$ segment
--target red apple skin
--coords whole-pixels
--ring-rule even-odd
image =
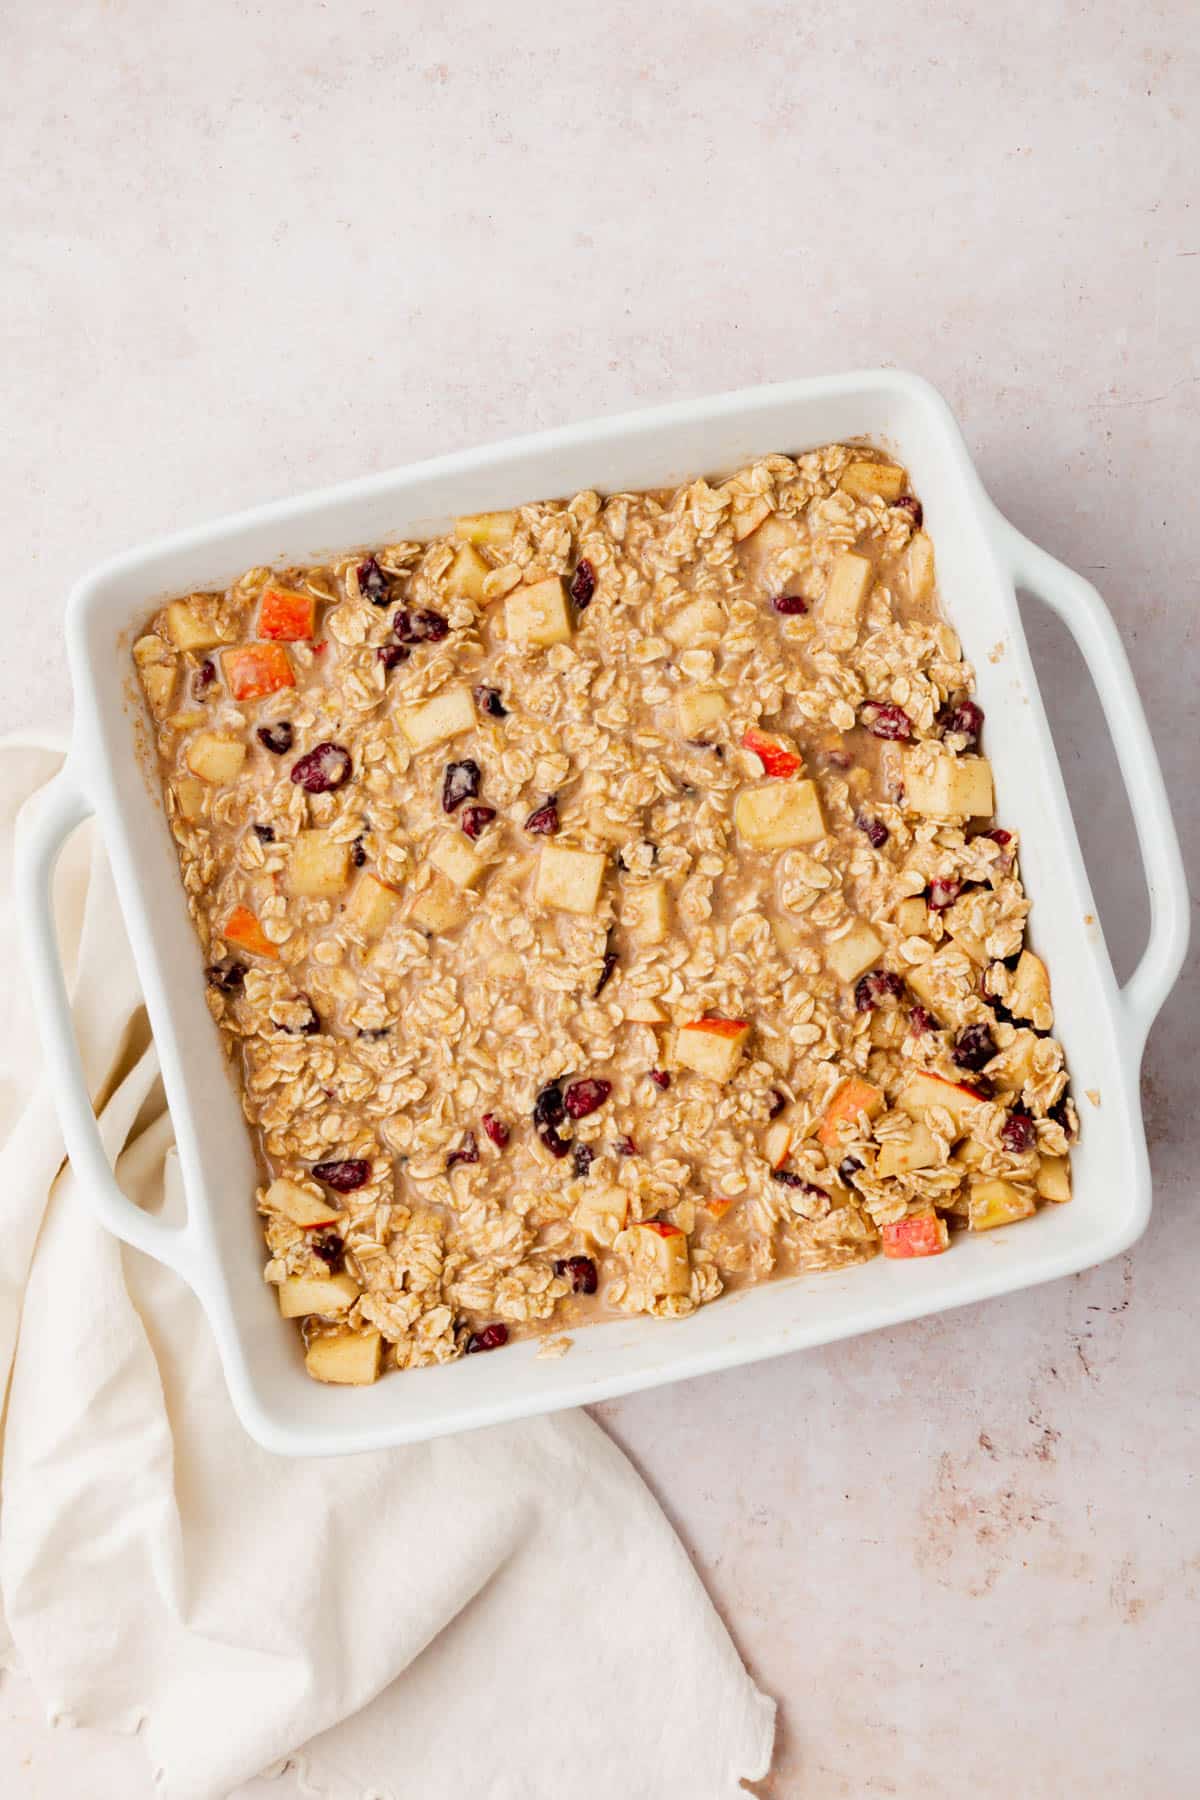
[[[803,768],[803,760],[797,753],[778,743],[762,732],[750,726],[743,735],[742,745],[758,757],[768,776],[781,779],[788,779],[798,774]]]
[[[927,1257],[944,1253],[948,1247],[948,1234],[944,1222],[932,1211],[928,1213],[915,1214],[883,1226],[881,1232],[883,1255],[891,1259],[907,1259]]]
[[[730,1020],[714,1017],[706,1017],[688,1023],[683,1029],[703,1031],[716,1036],[731,1038],[748,1029],[748,1021]]]
[[[644,1228],[652,1230],[663,1238],[667,1238],[682,1235],[680,1227],[665,1221],[652,1220],[642,1222]]]

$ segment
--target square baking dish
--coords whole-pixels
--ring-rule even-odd
[[[238,515],[115,558],[85,577],[71,594],[65,622],[76,707],[71,751],[58,777],[21,818],[17,875],[28,952],[67,1149],[103,1221],[120,1237],[175,1268],[203,1301],[238,1414],[257,1441],[281,1454],[331,1454],[384,1447],[600,1399],[874,1329],[1073,1273],[1126,1249],[1146,1226],[1151,1187],[1137,1080],[1146,1033],[1181,967],[1189,910],[1180,853],[1150,735],[1114,625],[1093,588],[1009,527],[987,499],[950,411],[932,387],[909,374],[884,371],[787,383],[565,428],[443,458]],[[387,1377],[368,1389],[325,1388],[306,1377],[298,1335],[284,1326],[261,1275],[263,1245],[250,1196],[258,1178],[239,1098],[204,998],[201,951],[188,916],[149,747],[147,718],[131,681],[130,643],[144,620],[166,596],[224,584],[254,564],[316,562],[336,549],[438,534],[457,516],[589,488],[605,491],[671,487],[696,474],[720,475],[763,455],[856,438],[885,447],[908,467],[936,547],[943,604],[977,673],[1002,824],[1019,828],[1034,943],[1053,971],[1057,1023],[1083,1119],[1071,1205],[1046,1207],[1018,1228],[958,1237],[948,1256],[784,1278],[725,1297],[681,1321],[620,1318],[579,1332],[564,1359],[538,1359],[536,1338],[487,1356]],[[48,900],[53,865],[66,835],[94,812],[107,847],[157,1043],[188,1206],[185,1223],[148,1216],[126,1200],[112,1179],[80,1067]],[[1150,942],[1132,980],[1118,989],[1098,921],[1015,600],[1018,585],[1052,606],[1072,631],[1088,663],[1112,734],[1140,840],[1151,902]]]

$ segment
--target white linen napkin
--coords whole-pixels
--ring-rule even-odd
[[[386,1453],[324,1461],[275,1459],[249,1441],[234,1417],[199,1303],[172,1272],[112,1239],[95,1221],[64,1154],[28,997],[16,967],[10,867],[16,810],[57,767],[62,747],[27,737],[0,742],[0,943],[7,948],[5,1036],[0,1048],[0,1382],[9,1381],[0,1458],[0,1661],[25,1669],[53,1720],[142,1733],[160,1789],[173,1800],[216,1800],[262,1770],[297,1764],[309,1791],[343,1800],[726,1800],[770,1767],[775,1705],[756,1691],[668,1523],[625,1457],[581,1411]],[[176,1176],[170,1123],[107,864],[91,827],[83,828],[60,863],[57,908],[82,1053],[107,1145],[126,1191],[152,1208]]]

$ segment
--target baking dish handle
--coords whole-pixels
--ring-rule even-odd
[[[21,810],[17,820],[14,863],[14,881],[29,979],[40,1023],[42,1044],[67,1154],[100,1221],[119,1238],[180,1272],[187,1227],[172,1225],[142,1210],[120,1190],[104,1147],[75,1035],[73,1016],[55,930],[52,884],[55,867],[67,837],[94,813],[90,800],[75,780],[69,758],[55,778]]]
[[[1030,541],[996,512],[999,547],[1015,583],[1049,606],[1070,630],[1087,665],[1107,721],[1135,825],[1150,902],[1151,917],[1148,944],[1134,972],[1120,993],[1140,1049],[1181,968],[1189,938],[1189,899],[1184,864],[1158,759],[1133,675],[1113,619],[1093,585]]]

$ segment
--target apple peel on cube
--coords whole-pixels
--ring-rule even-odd
[[[931,1209],[918,1212],[884,1225],[880,1232],[883,1255],[890,1259],[910,1259],[939,1255],[949,1248],[949,1232],[944,1220]]]
[[[942,1110],[949,1114],[956,1128],[966,1135],[976,1108],[987,1101],[987,1096],[978,1089],[964,1083],[958,1083],[923,1070],[913,1076],[897,1096],[896,1105],[911,1116],[923,1121],[931,1110]]]
[[[754,727],[748,727],[742,736],[742,746],[756,756],[762,764],[765,775],[777,779],[791,779],[803,771],[803,760],[792,741],[783,735],[765,733]]]
[[[657,1294],[667,1296],[685,1295],[690,1289],[690,1262],[688,1238],[679,1227],[663,1221],[645,1221],[631,1227],[629,1234],[634,1240],[632,1250],[633,1257]]]
[[[239,702],[261,698],[295,685],[295,675],[287,652],[282,645],[273,643],[248,643],[222,652],[221,660],[230,693]]]
[[[256,915],[244,905],[236,905],[221,928],[222,937],[250,953],[271,960],[279,959],[279,949],[265,934]]]
[[[704,1017],[681,1027],[676,1037],[674,1054],[677,1063],[722,1084],[729,1080],[738,1064],[750,1029],[749,1022],[716,1017]]]
[[[862,1113],[871,1121],[883,1110],[885,1096],[880,1088],[861,1078],[852,1075],[839,1084],[826,1107],[817,1135],[820,1142],[827,1149],[837,1147],[842,1141],[839,1127],[847,1120],[854,1120]]]
[[[265,639],[283,641],[297,641],[314,638],[316,626],[316,600],[311,594],[275,587],[268,587],[263,591],[259,613],[259,636]]]

